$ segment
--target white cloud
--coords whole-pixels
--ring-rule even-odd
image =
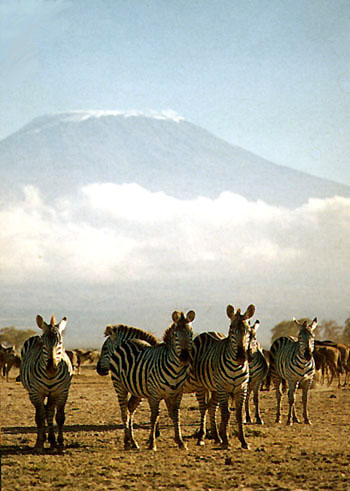
[[[23,200],[4,207],[1,211],[0,249],[1,286],[14,285],[17,292],[34,282],[50,290],[50,283],[56,284],[55,297],[71,287],[77,296],[82,292],[91,306],[97,297],[109,303],[114,302],[113,291],[123,292],[123,308],[134,309],[135,296],[153,294],[152,303],[162,303],[164,299],[184,300],[191,302],[190,308],[201,302],[214,309],[211,314],[215,319],[216,311],[213,305],[220,304],[220,312],[225,310],[225,302],[242,302],[242,308],[251,303],[257,303],[259,311],[278,320],[295,315],[317,315],[335,319],[337,312],[343,320],[348,312],[348,293],[350,286],[350,199],[336,197],[324,200],[312,199],[301,207],[292,210],[275,207],[262,202],[250,202],[240,196],[227,192],[221,194],[217,199],[199,198],[192,200],[179,200],[162,193],[153,193],[137,185],[93,184],[82,189],[75,199],[67,198],[50,204],[43,202],[36,188],[26,186]],[[141,313],[150,308],[149,298],[139,305]]]
[[[308,263],[318,263],[320,268],[331,262],[334,268],[349,266],[350,224],[350,200],[343,198],[320,200],[313,199],[301,207],[293,210],[274,207],[261,202],[250,202],[240,196],[227,192],[222,193],[217,199],[199,198],[192,200],[179,200],[162,193],[153,193],[135,184],[93,184],[85,187],[75,201],[67,200],[48,205],[41,200],[38,191],[32,187],[25,188],[25,197],[23,201],[11,205],[1,211],[1,242],[4,246],[1,251],[1,267],[7,277],[20,278],[52,272],[77,280],[110,282],[114,280],[116,274],[137,278],[161,275],[164,267],[178,275],[190,273],[197,270],[198,265],[223,275],[264,270],[266,266],[280,270],[300,270],[301,264],[308,272]]]

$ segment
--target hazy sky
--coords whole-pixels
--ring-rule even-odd
[[[75,110],[172,111],[220,137],[272,161],[350,185],[350,2],[346,0],[219,0],[57,0],[0,0],[0,140],[39,115]],[[349,315],[350,267],[350,200],[339,197],[309,201],[294,210],[251,201],[227,191],[213,199],[197,197],[181,201],[163,193],[153,193],[133,183],[92,183],[76,190],[76,194],[46,201],[38,187],[26,186],[22,198],[4,204],[0,212],[0,263],[1,325],[34,326],[35,314],[68,316],[67,339],[71,346],[102,343],[105,324],[123,322],[160,333],[169,325],[173,308],[196,310],[195,331],[227,329],[225,310],[228,302],[243,309],[255,302],[265,345],[269,346],[270,328],[282,320],[307,316],[344,322]]]
[[[222,138],[277,163],[350,184],[350,3],[346,0],[252,0],[70,0],[0,0],[0,138],[7,136],[35,117],[47,113],[79,109],[174,110],[186,119],[207,129]]]

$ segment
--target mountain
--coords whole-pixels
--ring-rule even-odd
[[[199,127],[171,114],[148,115],[135,113],[123,113],[108,111],[77,111],[38,117],[13,134],[0,141],[0,161],[2,178],[0,189],[3,197],[18,192],[23,184],[34,184],[39,186],[44,196],[55,197],[74,192],[79,186],[93,182],[113,182],[120,183],[135,182],[152,191],[161,191],[179,198],[191,198],[200,195],[213,198],[226,189],[252,200],[263,200],[268,203],[290,207],[300,205],[311,197],[323,198],[338,195],[350,197],[350,187],[316,177],[272,163],[243,149],[228,143]]]

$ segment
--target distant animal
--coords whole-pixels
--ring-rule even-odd
[[[295,408],[295,397],[296,389],[300,383],[302,390],[303,411],[304,423],[311,424],[308,414],[307,403],[308,393],[315,371],[315,364],[313,356],[315,330],[317,326],[317,320],[316,316],[310,325],[306,321],[302,324],[295,319],[292,320],[300,327],[298,337],[281,337],[277,339],[272,343],[270,351],[270,364],[271,376],[276,392],[277,405],[276,420],[277,424],[281,422],[281,404],[282,392],[280,387],[283,378],[288,381],[288,389],[289,409],[287,421],[287,425],[291,425],[295,422],[299,422]]]
[[[185,317],[183,312],[174,311],[172,315],[173,322],[164,334],[162,343],[151,345],[142,340],[136,339],[129,339],[115,346],[108,362],[106,362],[107,356],[103,358],[103,354],[108,352],[108,339],[102,349],[101,356],[97,367],[98,373],[105,374],[106,368],[111,370],[112,381],[118,397],[124,428],[124,448],[139,448],[133,433],[133,414],[142,398],[147,398],[151,409],[151,429],[147,447],[156,451],[156,430],[159,417],[159,410],[160,400],[165,399],[169,415],[173,422],[176,442],[180,448],[186,448],[182,437],[179,419],[179,411],[183,390],[183,385],[186,379],[191,357],[193,331],[191,324],[195,317],[195,312],[189,311]],[[127,398],[128,393],[132,394],[128,402]],[[111,342],[113,346],[113,338]]]
[[[36,323],[42,331],[42,336],[33,336],[26,340],[21,351],[21,357],[20,378],[24,387],[28,391],[30,400],[35,408],[35,419],[37,426],[37,438],[35,446],[36,451],[43,451],[46,436],[45,425],[46,419],[48,427],[48,438],[51,448],[56,448],[56,440],[53,425],[53,420],[56,409],[56,420],[58,427],[58,434],[57,443],[60,450],[64,447],[63,427],[65,419],[65,406],[71,382],[73,370],[70,360],[64,349],[63,342],[63,334],[67,321],[66,316],[57,324],[53,314],[48,325],[41,316],[37,314]]]
[[[5,373],[7,383],[9,380],[9,374],[12,367],[20,368],[21,360],[20,356],[14,353],[9,353],[6,358],[6,363],[5,365],[6,369]]]
[[[336,376],[338,380],[338,387],[342,386],[341,385],[340,380],[340,375],[343,371],[341,361],[341,354],[339,350],[336,346],[320,345],[316,345],[315,348],[314,356],[316,368],[321,370],[322,377],[321,378],[321,382],[323,385],[325,376],[327,373],[328,385],[329,387],[332,383],[333,379]]]
[[[247,393],[249,378],[248,353],[250,325],[248,321],[255,313],[255,305],[250,305],[243,315],[239,309],[235,312],[233,305],[228,305],[226,311],[230,321],[228,336],[220,340],[211,333],[201,333],[194,340],[193,359],[188,379],[184,388],[184,392],[195,392],[199,405],[201,416],[201,424],[197,444],[203,445],[205,436],[205,415],[207,408],[210,416],[212,435],[215,441],[221,444],[223,450],[229,446],[227,431],[229,417],[228,400],[232,392],[235,402],[238,437],[243,448],[248,448],[243,429],[242,410]],[[217,430],[215,414],[217,405],[219,405],[221,416],[219,434]],[[208,401],[208,393],[211,393],[211,397]]]
[[[15,355],[15,351],[14,346],[5,346],[1,344],[0,345],[0,375],[5,378],[6,373],[6,369],[9,357],[13,355]]]

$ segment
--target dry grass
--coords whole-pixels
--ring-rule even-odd
[[[190,437],[196,429],[199,414],[194,396],[188,394],[184,397],[181,412],[182,429],[188,445],[188,451],[179,451],[173,439],[173,430],[163,402],[161,408],[161,432],[157,452],[146,450],[149,414],[148,405],[144,402],[136,414],[136,436],[141,447],[140,451],[124,451],[120,416],[115,393],[109,378],[99,378],[90,367],[83,367],[82,375],[74,377],[66,410],[65,451],[61,454],[47,452],[38,456],[31,451],[35,442],[34,410],[22,385],[14,381],[15,373],[11,373],[10,383],[1,382],[2,456],[2,490],[47,489],[86,490],[162,489],[218,490],[223,489],[284,490],[329,490],[350,491],[350,389],[331,387],[311,390],[310,412],[313,426],[297,425],[290,427],[274,424],[275,398],[272,392],[261,392],[261,406],[265,426],[246,425],[246,436],[251,450],[241,450],[237,439],[234,435],[234,412],[230,421],[231,449],[224,451],[220,450],[209,439],[204,447],[196,447],[196,440]],[[283,407],[286,420],[287,401],[285,397]],[[300,413],[300,393],[296,403]]]

